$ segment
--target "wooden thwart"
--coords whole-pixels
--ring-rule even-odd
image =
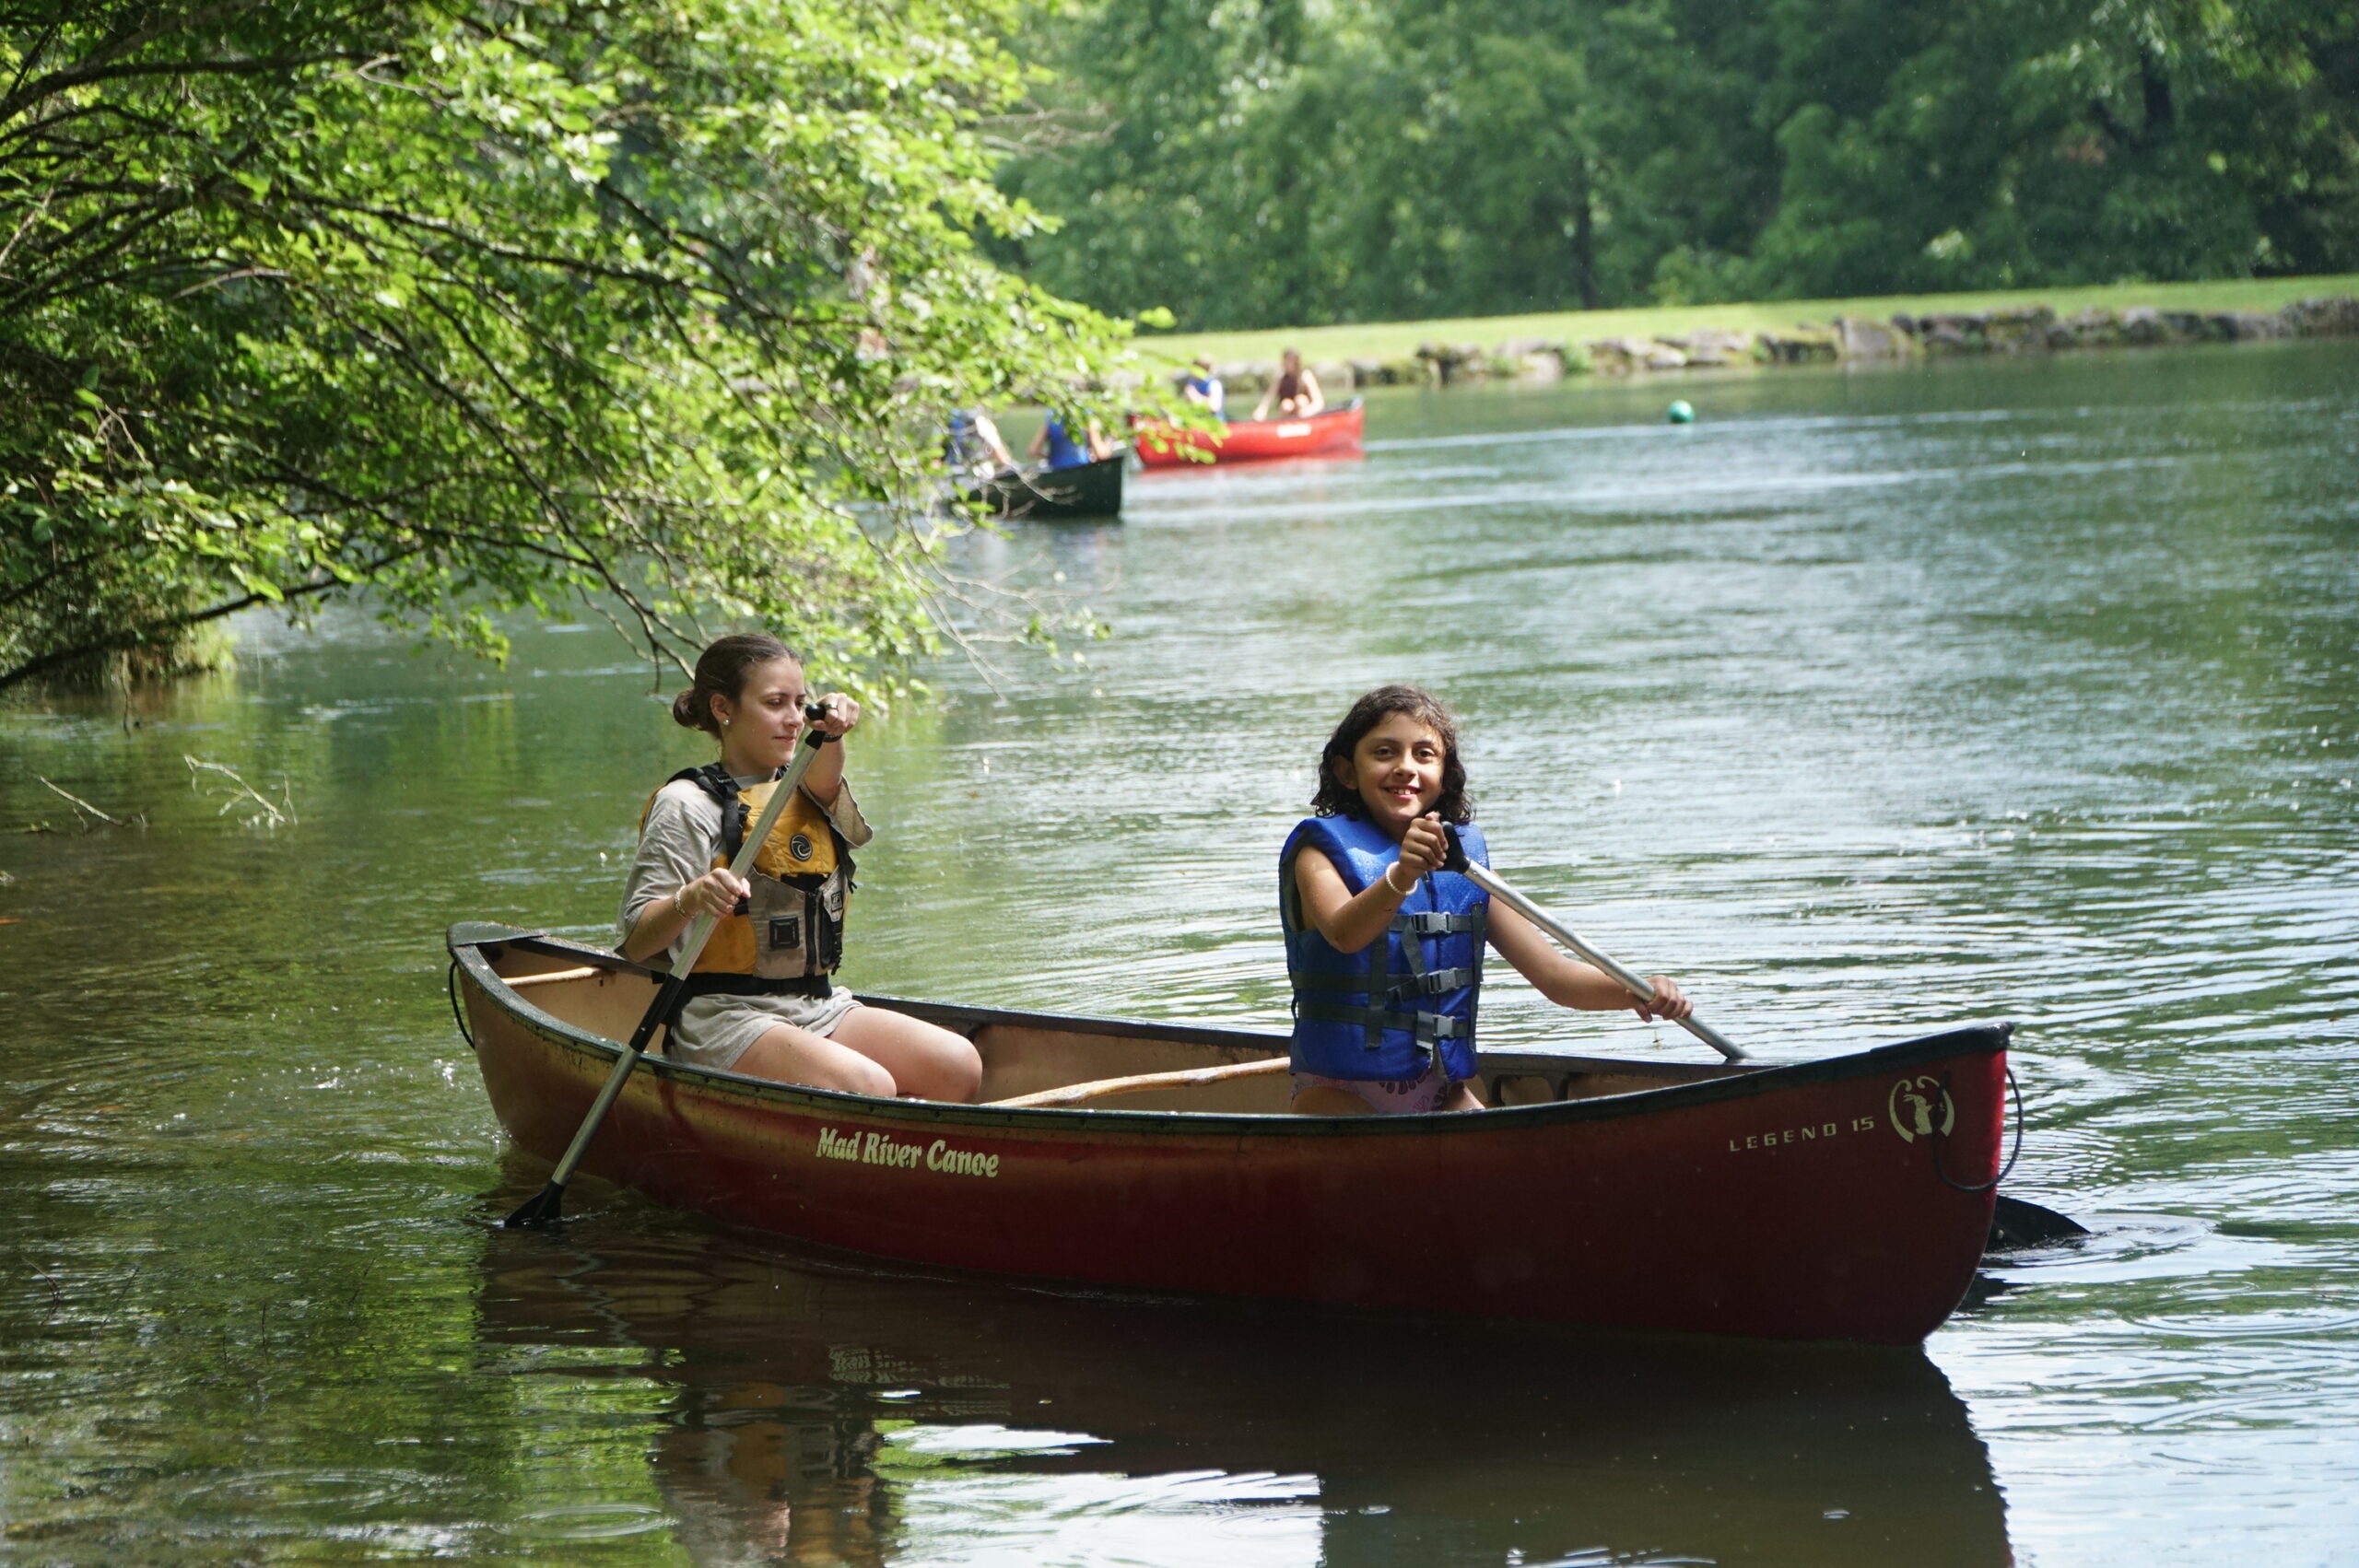
[[[1286,1070],[1291,1062],[1288,1056],[1210,1068],[1174,1071],[1094,1081],[988,1103],[1000,1107],[1058,1107],[1110,1095],[1159,1089],[1192,1087],[1240,1078],[1268,1075]]]
[[[583,966],[514,977],[507,980],[506,984],[511,989],[516,989],[590,977],[606,972],[596,966]]]

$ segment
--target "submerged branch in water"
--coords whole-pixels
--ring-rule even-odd
[[[144,813],[136,813],[129,819],[121,819],[110,814],[43,777],[36,775],[36,780],[71,803],[78,813],[76,821],[87,827],[88,818],[114,826],[136,826],[144,828],[147,825]]]
[[[235,769],[224,765],[184,754],[183,761],[190,769],[192,789],[201,793],[223,797],[217,815],[239,812],[244,825],[274,828],[297,823],[291,801],[291,782],[282,774],[280,802],[274,802],[248,783]],[[229,782],[206,788],[205,774],[216,775]]]

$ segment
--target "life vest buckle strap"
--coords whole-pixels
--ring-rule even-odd
[[[1421,1045],[1472,1036],[1472,1027],[1465,1020],[1428,1012],[1402,1012],[1381,1008],[1304,1000],[1297,1003],[1296,1015],[1304,1019],[1361,1025],[1369,1033],[1368,1049],[1381,1048],[1383,1033],[1389,1029],[1409,1032]]]
[[[1485,927],[1485,918],[1480,912],[1469,914],[1452,914],[1438,912],[1421,912],[1396,916],[1391,923],[1391,930],[1398,933],[1431,936],[1482,931]]]
[[[1473,965],[1461,965],[1424,972],[1408,980],[1395,982],[1389,989],[1394,999],[1415,995],[1437,996],[1476,984],[1480,973]]]
[[[1457,965],[1393,977],[1378,985],[1374,994],[1391,1001],[1414,996],[1440,995],[1478,983],[1479,970],[1475,965]],[[1355,996],[1369,994],[1367,977],[1358,975],[1336,976],[1289,970],[1289,977],[1297,992],[1326,992]]]
[[[1380,1035],[1386,1027],[1403,1028],[1411,1026],[1414,1021],[1411,1015],[1396,1013],[1380,1008],[1307,1000],[1297,1002],[1297,1017],[1316,1021],[1364,1025],[1377,1037],[1371,1041],[1371,1047],[1380,1044]]]

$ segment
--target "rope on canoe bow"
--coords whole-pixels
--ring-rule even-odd
[[[2007,1160],[1989,1182],[1972,1185],[1960,1183],[1949,1176],[1942,1164],[1941,1140],[1942,1135],[1937,1132],[1928,1140],[1936,1174],[1946,1185],[1958,1191],[1971,1194],[1988,1191],[1997,1187],[2012,1171],[2020,1154],[2025,1121],[2019,1085],[2010,1063],[2005,1070],[2014,1113],[2014,1129],[2012,1146]],[[1943,1072],[1941,1090],[1948,1097],[1951,1074]]]
[[[478,1048],[467,1023],[458,995],[456,985],[459,968],[459,961],[455,954],[452,958],[446,977],[446,989],[456,1026],[472,1049]]]

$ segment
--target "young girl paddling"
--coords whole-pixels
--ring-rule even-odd
[[[1485,840],[1472,822],[1453,720],[1434,697],[1417,687],[1392,685],[1373,690],[1357,699],[1324,747],[1311,815],[1293,830],[1280,857],[1281,910],[1295,1000],[1293,1110],[1310,1115],[1399,1114],[1481,1108],[1468,1081],[1475,1075],[1474,1024],[1486,942],[1555,1004],[1586,1011],[1632,1007],[1641,1018],[1685,1018],[1693,1005],[1667,977],[1650,977],[1658,1000],[1643,1006],[1604,972],[1560,954],[1536,927],[1445,866],[1450,848],[1446,826],[1454,827],[1467,857],[1487,866]]]
[[[804,727],[805,684],[800,661],[774,637],[744,634],[715,640],[698,658],[692,687],[672,704],[675,721],[710,733],[722,745],[718,763],[675,775],[649,802],[619,915],[620,952],[636,962],[675,958],[694,919],[708,912],[722,918],[692,971],[683,1009],[667,1032],[669,1054],[696,1064],[771,1079],[883,1097],[971,1101],[980,1083],[980,1062],[970,1041],[898,1012],[863,1007],[827,978],[839,963],[853,850],[874,837],[843,777],[842,746],[825,744],[804,776],[800,798],[787,805],[745,880],[726,867],[793,755]],[[824,697],[820,731],[838,739],[857,725],[859,706],[840,692]]]

